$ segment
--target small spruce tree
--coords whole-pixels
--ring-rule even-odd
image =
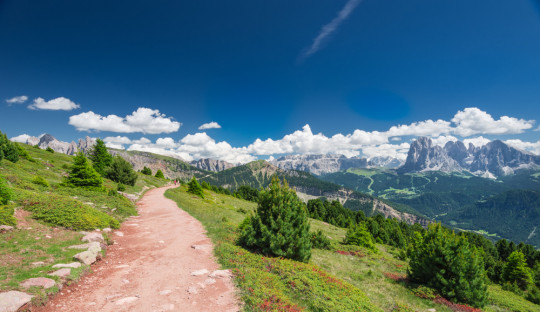
[[[145,166],[142,170],[141,173],[145,175],[152,175],[152,173],[151,169]]]
[[[195,177],[194,176],[188,184],[188,192],[189,192],[202,198],[204,198],[204,195],[202,186],[200,185]]]
[[[372,251],[376,251],[377,250],[372,236],[370,232],[368,231],[366,223],[364,222],[361,223],[349,228],[346,234],[345,243],[350,245],[354,245],[366,248]]]
[[[97,139],[95,144],[88,154],[89,159],[92,161],[92,165],[95,170],[103,176],[107,175],[107,168],[112,164],[113,158],[109,153],[104,143],[101,139]]]
[[[443,296],[450,300],[466,303],[476,307],[483,307],[487,300],[487,278],[485,273],[483,260],[480,254],[474,246],[469,245],[467,238],[460,236],[442,227],[440,223],[430,225],[427,232],[423,235],[418,232],[414,234],[408,253],[410,259],[408,275],[411,281],[436,289]]]
[[[155,175],[156,178],[165,178],[163,173],[159,168]]]
[[[78,152],[73,161],[69,175],[65,180],[63,184],[68,186],[81,187],[90,189],[94,189],[103,190],[103,182],[101,177],[90,164],[84,153]]]
[[[505,282],[514,283],[518,285],[520,289],[524,290],[528,288],[533,282],[532,274],[531,270],[527,265],[526,260],[524,255],[521,251],[517,250],[511,253],[508,257],[506,262],[503,268],[502,277]]]
[[[54,150],[50,147],[48,146],[46,149],[46,151],[50,153],[54,153]]]
[[[106,173],[106,177],[118,183],[128,185],[134,186],[137,179],[137,173],[133,169],[131,164],[123,158],[119,156],[115,156],[112,161],[109,168],[108,168]]]
[[[273,177],[269,186],[266,190],[259,192],[258,206],[255,215],[250,218],[247,224],[242,231],[239,241],[240,244],[248,248],[259,251],[264,254],[269,255],[288,258],[304,262],[307,262],[311,256],[311,244],[309,230],[308,213],[306,207],[297,196],[294,190],[290,189],[286,181],[281,185],[280,181],[277,177]]]
[[[0,133],[0,162],[2,159],[6,159],[14,163],[18,161],[19,159],[19,152],[16,143],[12,142],[8,139],[6,135],[1,132]]]

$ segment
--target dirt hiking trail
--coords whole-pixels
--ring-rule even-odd
[[[138,203],[139,216],[133,217],[123,223],[120,230],[111,236],[116,243],[107,249],[107,256],[92,267],[93,273],[86,275],[78,282],[64,288],[45,306],[32,310],[41,312],[64,311],[75,311],[79,312],[94,311],[216,311],[224,312],[240,310],[238,301],[235,297],[235,290],[228,271],[221,271],[213,256],[213,247],[200,222],[178,207],[175,202],[164,197],[164,191],[175,186],[168,186],[148,191]]]

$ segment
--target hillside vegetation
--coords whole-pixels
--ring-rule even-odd
[[[44,277],[53,278],[47,274],[53,271],[52,264],[72,262],[72,256],[80,251],[66,247],[79,244],[82,236],[78,231],[118,227],[123,220],[137,213],[134,202],[147,188],[164,185],[168,180],[138,174],[137,182],[132,186],[124,186],[126,194],[130,195],[131,200],[117,193],[118,184],[108,179],[103,179],[102,189],[88,189],[64,185],[72,167],[74,157],[44,150],[23,144],[16,144],[20,156],[18,161],[14,162],[5,159],[0,162],[0,193],[9,193],[9,200],[0,203],[0,224],[16,226],[14,230],[0,234],[0,291],[9,290],[24,290],[18,285],[21,281],[33,277]],[[37,288],[32,288],[28,291],[35,296],[35,303],[45,300],[47,294],[55,292],[59,289],[55,286],[44,291]],[[73,269],[69,279],[74,280],[88,267]]]
[[[246,311],[425,311],[429,309],[440,311],[477,311],[472,308],[450,302],[434,294],[432,290],[410,283],[407,278],[408,263],[401,248],[380,244],[376,244],[376,252],[364,247],[344,244],[344,240],[347,235],[347,229],[333,226],[325,222],[311,219],[311,231],[316,238],[318,231],[329,242],[313,249],[310,261],[306,264],[296,261],[265,256],[239,247],[237,243],[241,230],[242,224],[246,217],[254,213],[257,204],[230,196],[205,190],[203,198],[188,193],[186,185],[176,189],[167,191],[166,195],[177,202],[180,207],[201,221],[207,230],[215,245],[215,254],[224,268],[232,268]],[[489,285],[485,311],[538,311],[538,306],[511,292],[502,290],[499,286]]]

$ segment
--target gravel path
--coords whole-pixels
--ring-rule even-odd
[[[221,271],[213,256],[211,240],[206,236],[201,223],[177,207],[176,203],[164,197],[164,192],[172,186],[149,190],[138,203],[139,215],[123,223],[119,232],[124,235],[119,237],[118,232],[112,235],[116,243],[108,248],[106,258],[91,267],[94,272],[85,276],[76,284],[66,287],[45,306],[32,311],[173,311],[239,311],[239,305],[231,279],[227,271]]]

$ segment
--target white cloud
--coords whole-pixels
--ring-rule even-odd
[[[525,142],[521,140],[517,139],[513,139],[504,141],[507,144],[518,149],[528,151],[533,153],[537,155],[540,155],[540,140],[536,142]]]
[[[221,124],[220,126],[217,122],[211,121],[213,122],[202,124],[204,125],[199,126],[199,130],[213,129],[217,129],[221,128]]]
[[[6,101],[9,105],[14,104],[21,104],[27,101],[28,99],[28,97],[24,95],[20,96],[17,96],[6,100]]]
[[[156,142],[156,145],[166,148],[173,148],[177,146],[173,138],[167,137],[165,138],[158,138]]]
[[[407,156],[408,151],[410,147],[409,143],[403,143],[399,144],[384,144],[376,146],[369,146],[362,149],[362,154],[368,158],[371,158],[379,156],[396,158],[401,160],[405,160]]]
[[[323,26],[320,31],[318,35],[314,39],[310,47],[307,48],[302,54],[302,58],[306,58],[317,52],[321,48],[324,43],[338,28],[350,15],[362,0],[348,0],[348,1],[335,18],[329,23]]]
[[[464,143],[467,148],[471,142],[475,147],[481,147],[489,143],[491,140],[488,139],[481,136],[478,137],[465,139],[463,142]]]
[[[453,131],[456,134],[464,137],[476,134],[516,134],[521,133],[525,130],[533,128],[534,120],[530,120],[518,119],[513,117],[503,116],[498,120],[493,119],[491,115],[475,107],[470,108],[466,108],[462,111],[458,111],[452,120],[452,121],[456,126]]]
[[[425,120],[427,121],[414,122],[408,125],[404,125],[392,126],[386,133],[387,137],[406,136],[438,136],[442,134],[447,134],[452,131],[452,127],[450,126],[450,122],[442,120],[432,121],[434,120]]]
[[[34,99],[33,103],[27,107],[33,110],[63,110],[67,111],[79,108],[81,106],[75,103],[69,99],[64,97],[60,97],[46,101],[43,98],[39,97]]]
[[[21,134],[21,135],[14,137],[13,136],[10,140],[14,142],[25,143],[26,143],[28,138],[32,136],[25,134]]]
[[[125,136],[118,136],[114,137],[106,137],[102,140],[107,143],[128,144],[131,144],[132,141],[127,137]]]
[[[159,110],[154,110],[147,108],[140,107],[130,115],[124,117],[120,117],[115,115],[102,116],[91,111],[69,117],[69,124],[75,127],[80,131],[107,131],[123,133],[130,133],[139,132],[151,134],[169,133],[178,131],[182,123],[172,120],[172,118],[160,113]]]
[[[456,137],[452,136],[441,136],[432,138],[431,137],[433,144],[443,147],[444,147],[445,144],[450,141],[451,141],[455,142],[459,140]]]
[[[105,145],[106,147],[116,149],[124,150],[125,148],[123,144],[108,142],[106,142]]]

